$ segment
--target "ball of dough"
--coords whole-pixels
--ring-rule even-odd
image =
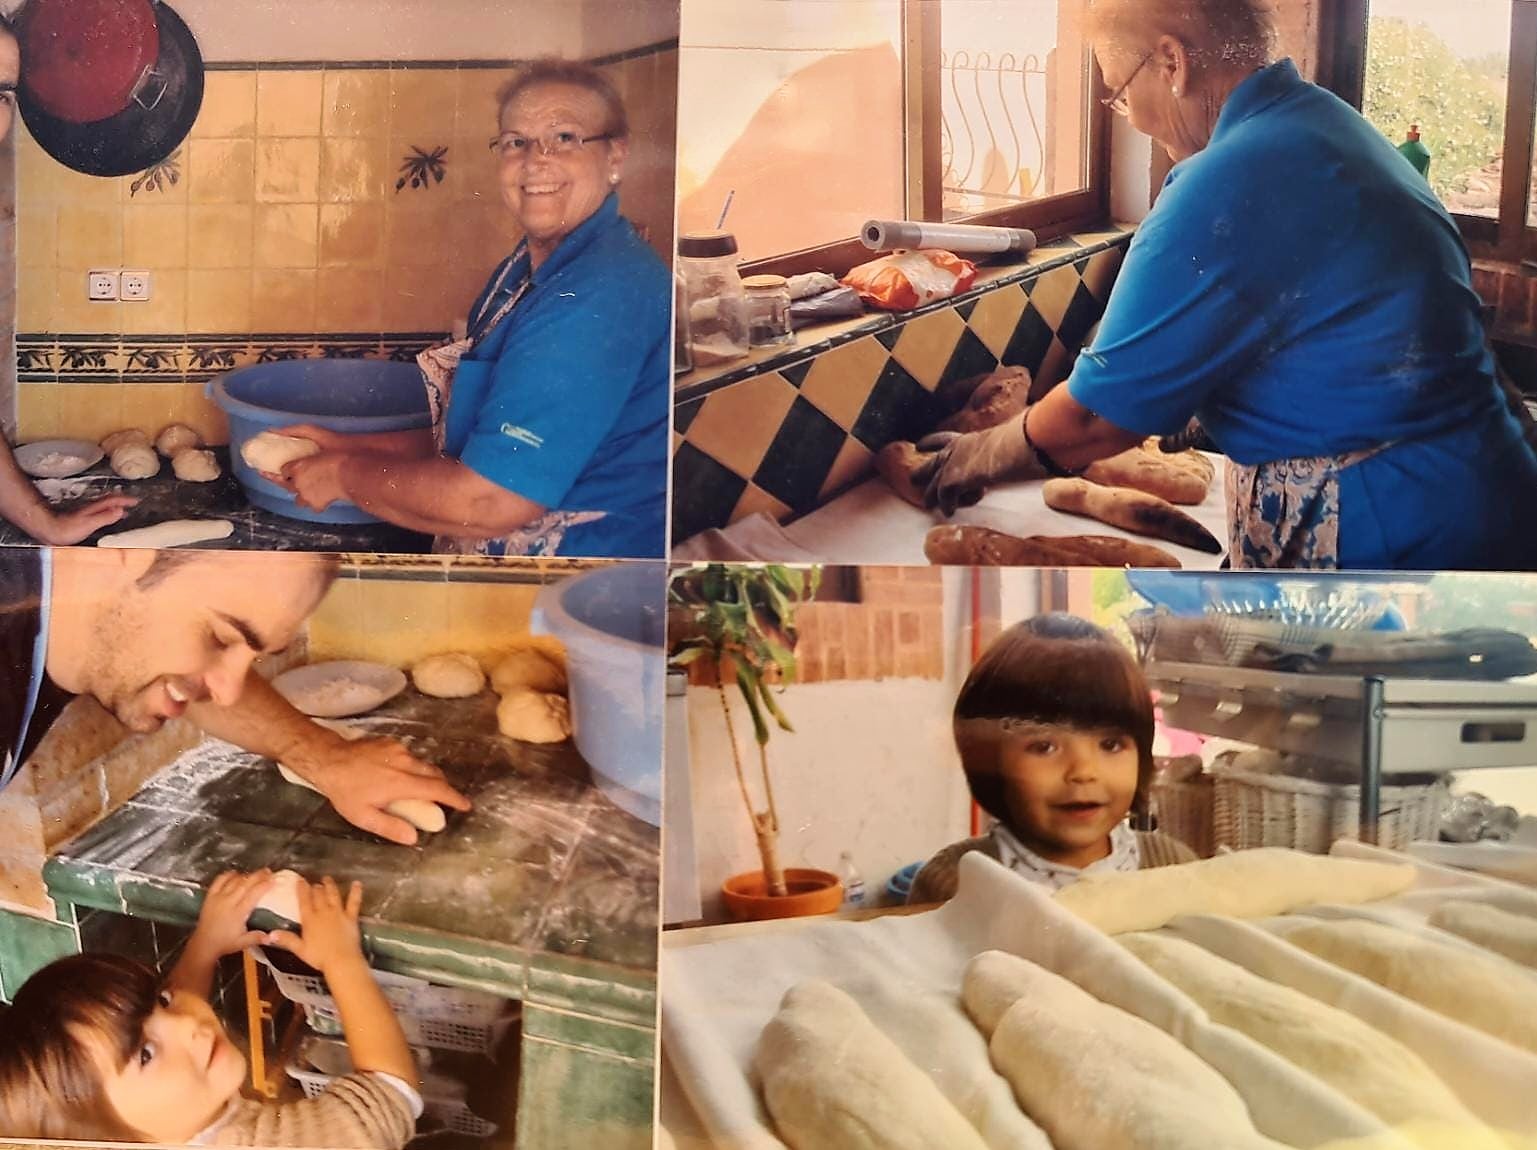
[[[510,652],[497,663],[492,672],[491,681],[494,690],[502,696],[519,690],[564,693],[567,688],[567,676],[563,657],[555,647],[529,645]]]
[[[173,471],[178,479],[193,482],[209,482],[218,478],[221,473],[218,463],[211,451],[196,449],[185,449],[176,455],[172,461]]]
[[[571,727],[567,702],[562,696],[529,690],[518,690],[506,695],[497,708],[498,726],[503,735],[518,741],[532,743],[558,743],[570,737]]]
[[[284,869],[273,874],[273,883],[260,898],[256,908],[266,910],[290,922],[297,923],[301,922],[301,917],[297,889],[305,880],[296,872]]]
[[[173,458],[182,451],[200,446],[202,442],[200,434],[189,426],[179,423],[173,423],[162,429],[155,439],[155,449],[168,458]]]
[[[476,695],[485,687],[486,677],[477,660],[465,653],[448,653],[429,657],[418,662],[411,669],[411,677],[418,690],[427,695],[440,698],[462,698]]]
[[[318,453],[321,449],[313,440],[283,435],[269,431],[264,431],[246,441],[241,448],[241,456],[245,463],[257,471],[273,474],[280,474],[285,466],[292,462]]]
[[[121,477],[132,480],[141,480],[155,476],[160,471],[160,461],[155,451],[146,444],[136,443],[128,443],[111,453],[110,462],[113,471]]]
[[[150,445],[149,437],[145,432],[137,428],[130,428],[113,432],[99,442],[101,447],[106,454],[111,455],[121,447],[132,444]]]

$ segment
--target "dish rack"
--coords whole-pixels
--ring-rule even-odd
[[[479,1117],[467,1106],[461,1084],[423,1069],[419,1090],[423,1104],[423,1113],[439,1122],[448,1131],[477,1138],[489,1137],[497,1132],[497,1125]],[[286,1073],[300,1085],[307,1097],[314,1098],[322,1095],[335,1079],[352,1072],[350,1056],[344,1043],[332,1038],[312,1036],[301,1042],[295,1059],[285,1066]]]

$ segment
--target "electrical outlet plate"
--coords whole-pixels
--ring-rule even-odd
[[[152,290],[151,272],[139,270],[126,270],[121,273],[121,298],[125,301],[145,301],[151,298]]]
[[[119,273],[114,271],[89,271],[87,275],[87,298],[91,301],[114,301],[119,299],[121,277]]]

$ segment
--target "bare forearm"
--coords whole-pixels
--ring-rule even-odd
[[[166,980],[167,987],[192,993],[204,998],[211,997],[219,956],[201,944],[195,933],[189,940]]]
[[[1079,470],[1098,460],[1119,454],[1140,443],[1143,438],[1140,434],[1127,431],[1103,419],[1073,399],[1064,385],[1056,388],[1028,410],[1026,417],[1029,437],[1038,449],[1048,454],[1059,466],[1071,470]]]
[[[48,528],[54,514],[31,481],[19,467],[9,446],[0,442],[0,515],[35,539],[45,540]]]
[[[347,435],[345,448],[350,452],[378,454],[398,458],[429,458],[437,453],[430,429],[406,431]]]
[[[419,1084],[415,1061],[394,1011],[377,984],[365,959],[360,955],[329,964],[323,974],[337,1006],[351,1059],[356,1070],[390,1073],[415,1087]]]
[[[439,457],[411,460],[396,459],[375,455],[350,455],[341,467],[340,483],[350,500],[386,521],[424,533],[490,538],[506,535],[538,517],[544,511],[538,505],[492,485],[455,460]]]
[[[219,706],[209,702],[196,703],[189,708],[188,717],[206,733],[259,755],[279,761],[309,777],[308,764],[329,746],[343,742],[339,736],[313,723],[281,696],[264,678],[253,670],[248,673],[239,701],[231,706]]]

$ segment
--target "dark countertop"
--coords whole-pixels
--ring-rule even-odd
[[[204,741],[157,774],[128,803],[58,850],[44,868],[51,895],[64,901],[168,922],[193,922],[208,882],[225,869],[292,868],[314,879],[324,874],[364,883],[364,934],[374,962],[381,967],[521,998],[532,983],[581,984],[588,1009],[635,1025],[654,1026],[659,831],[615,808],[589,781],[588,767],[570,743],[539,747],[508,740],[496,731],[494,694],[459,700],[430,699],[410,690],[353,725],[398,738],[445,773],[476,805],[470,814],[449,813],[447,828],[413,848],[390,844],[343,822],[320,795],[284,782],[270,762],[217,741]]]
[[[234,533],[227,539],[199,546],[224,549],[257,550],[424,553],[431,547],[430,537],[389,524],[335,525],[312,523],[275,514],[252,506],[230,468],[228,448],[212,448],[223,470],[219,479],[205,484],[176,480],[169,461],[163,460],[160,474],[150,479],[130,482],[115,475],[105,460],[81,475],[70,479],[34,481],[52,506],[67,507],[118,491],[138,498],[141,502],[123,520],[85,541],[90,546],[99,535],[124,531],[172,519],[222,518],[233,521]],[[0,546],[36,545],[36,541],[10,523],[0,520]]]

